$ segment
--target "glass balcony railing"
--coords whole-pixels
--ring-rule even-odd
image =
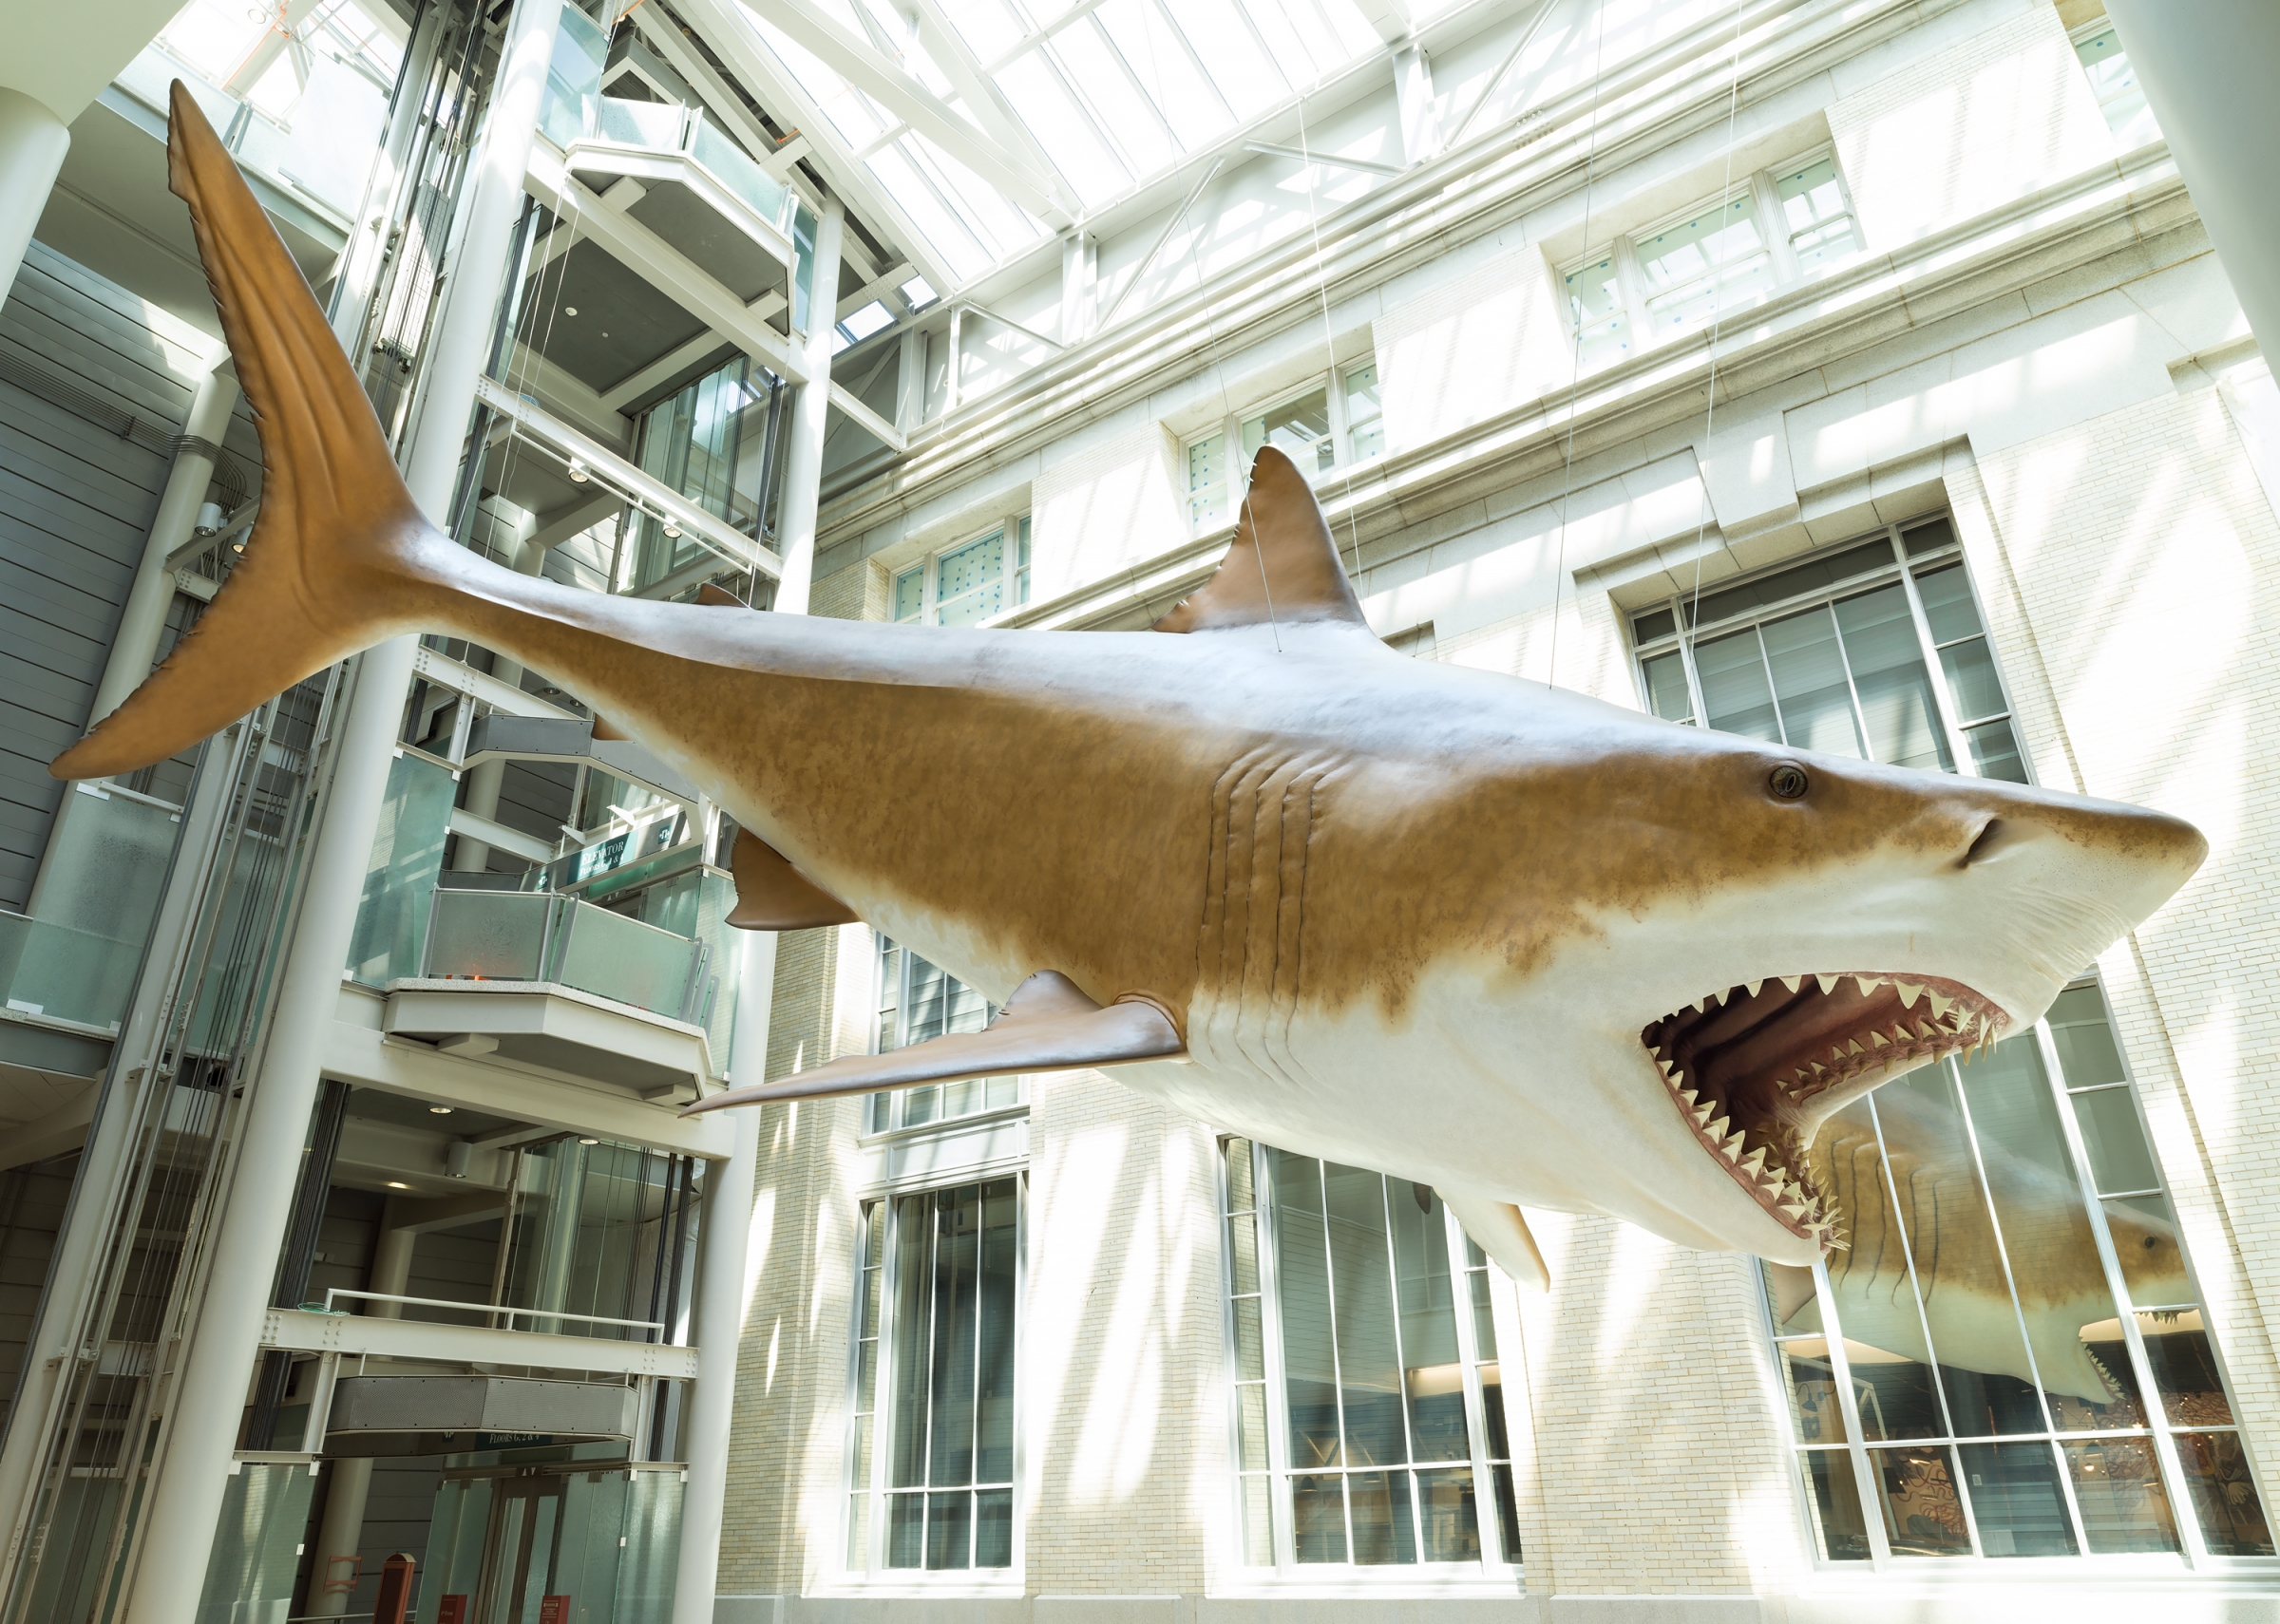
[[[7,1008],[17,1012],[115,1032],[123,1021],[138,965],[142,943],[104,936],[14,914],[0,914],[0,985],[5,985]]]
[[[0,985],[8,1007],[18,1012],[113,1031],[122,1022],[174,848],[180,817],[172,806],[116,788],[72,791],[54,836],[38,916],[0,913]]]
[[[672,1019],[703,1025],[707,1013],[709,944],[560,895],[438,888],[433,894],[421,973],[424,977],[558,984]]]
[[[788,233],[792,196],[733,141],[708,123],[704,108],[602,96],[600,87],[609,37],[574,4],[564,4],[539,128],[556,145],[566,148],[579,139],[592,139],[634,147],[684,154],[762,218]]]

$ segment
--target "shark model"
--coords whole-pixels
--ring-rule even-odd
[[[443,632],[497,651],[577,692],[734,816],[740,924],[786,929],[862,918],[1007,1006],[993,1028],[712,1096],[697,1110],[969,1076],[1110,1066],[1128,1086],[1232,1132],[1438,1187],[1472,1235],[1523,1282],[1547,1279],[1519,1207],[1612,1215],[1682,1245],[1810,1263],[1832,1224],[1805,1149],[1827,1116],[1880,1083],[2031,1022],[2078,970],[2170,897],[2206,853],[2194,828],[2161,813],[1986,780],[1900,769],[1682,727],[1510,677],[1400,656],[1370,633],[1304,478],[1274,448],[1259,453],[1236,538],[1214,578],[1146,633],[976,631],[816,619],[575,592],[489,564],[432,529],[403,487],[354,375],[225,151],[178,85],[169,153],[266,453],[264,508],[241,563],[161,670],[51,767],[62,778],[104,777],[168,757],[294,682],[392,634]]]

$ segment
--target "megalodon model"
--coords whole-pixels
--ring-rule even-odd
[[[1824,1118],[1877,1084],[2032,1022],[2071,976],[2175,893],[2203,858],[2202,837],[2171,816],[2031,788],[1816,755],[1663,722],[1523,680],[1396,654],[1369,632],[1303,477],[1271,447],[1256,459],[1238,536],[1214,578],[1147,633],[972,631],[831,620],[598,595],[516,575],[452,544],[415,509],[344,355],[226,153],[178,85],[169,150],[268,463],[260,519],[241,563],[162,670],[52,767],[68,779],[118,774],[170,756],[295,681],[389,635],[418,632],[462,636],[549,675],[675,767],[738,821],[739,923],[785,929],[862,918],[1008,1006],[992,1029],[710,1096],[693,1111],[982,1074],[1112,1066],[1128,1086],[1235,1133],[1438,1187],[1472,1235],[1521,1280],[1546,1277],[1518,1207],[1610,1214],[1686,1246],[1811,1262],[1833,1224],[1805,1151]]]

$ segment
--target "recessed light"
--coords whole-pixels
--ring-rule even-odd
[[[581,459],[574,457],[569,461],[567,471],[569,479],[575,482],[586,482],[588,476],[586,467]]]
[[[600,1142],[596,1138],[580,1138],[579,1142],[581,1145],[588,1146],[598,1145]]]
[[[577,307],[564,305],[562,309],[563,313],[568,316],[574,317],[578,315],[579,312]]]
[[[411,1186],[407,1182],[396,1180],[389,1180],[385,1186],[390,1189],[401,1190],[408,1190]]]
[[[454,1108],[446,1105],[431,1105],[428,1109],[431,1114],[441,1115],[451,1114]]]

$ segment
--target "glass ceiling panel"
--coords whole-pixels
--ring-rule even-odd
[[[1007,258],[1047,234],[1042,223],[1010,201],[939,146],[917,134],[906,134],[897,142],[922,173],[942,192],[969,229],[990,247],[996,259]]]
[[[1128,189],[1134,179],[1100,142],[1090,120],[1072,103],[1048,65],[1034,50],[1021,55],[995,77],[1018,115],[1088,208],[1099,208]]]
[[[998,60],[1018,44],[1027,31],[998,0],[944,0],[944,9],[978,62],[985,66]]]
[[[1058,58],[1069,80],[1088,97],[1103,127],[1117,140],[1126,158],[1141,177],[1152,174],[1175,161],[1181,151],[1161,116],[1092,16],[1062,30],[1046,48]]]
[[[1190,42],[1197,44],[1199,53],[1223,98],[1234,109],[1238,122],[1246,122],[1288,96],[1287,86],[1249,28],[1240,20],[1237,8],[1226,6],[1223,0],[1165,0],[1167,9]]]
[[[897,142],[873,155],[865,164],[932,249],[962,282],[987,271],[997,260],[987,245],[953,213],[937,189],[922,178]]]
[[[1199,69],[1156,0],[1107,0],[1094,13],[1165,117],[1182,146],[1188,150],[1200,149],[1235,122],[1233,112]]]

